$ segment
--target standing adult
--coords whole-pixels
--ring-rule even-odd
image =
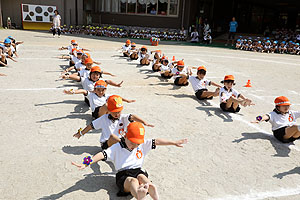
[[[232,46],[233,46],[235,38],[236,31],[238,26],[238,24],[235,19],[235,17],[233,17],[231,22],[229,24],[229,30],[228,39],[226,45],[227,47],[229,40],[231,40]]]
[[[56,10],[54,11],[55,15],[53,16],[52,27],[53,36],[54,38],[57,31],[58,37],[60,37],[61,33],[61,28],[60,30],[61,22],[61,16],[60,16],[58,11]]]

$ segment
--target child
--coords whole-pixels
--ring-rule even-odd
[[[128,57],[131,55],[129,54],[128,51],[130,48],[131,41],[129,40],[127,40],[125,44],[125,45],[122,46],[123,56]]]
[[[178,62],[171,62],[169,63],[168,57],[164,56],[162,58],[161,64],[159,69],[160,71],[161,77],[165,79],[169,79],[172,78],[172,69],[174,68],[173,64]]]
[[[287,49],[286,42],[284,41],[283,40],[278,48],[278,52],[281,54],[286,53]]]
[[[265,44],[263,52],[270,53],[272,50],[272,46],[270,41],[268,39]]]
[[[128,50],[129,54],[131,60],[137,60],[138,58],[138,50],[136,48],[136,43],[133,42],[131,45],[131,48]]]
[[[160,67],[162,59],[160,56],[161,52],[162,51],[159,50],[155,51],[151,51],[151,53],[155,52],[153,61],[152,68],[153,72],[157,72],[160,71]]]
[[[212,38],[209,32],[205,35],[204,36],[203,41],[204,39],[204,44],[211,44],[212,42]]]
[[[99,153],[94,156],[91,161],[86,164],[78,164],[72,161],[72,164],[76,166],[80,169],[84,169],[89,165],[97,162],[101,160],[109,160],[113,162],[115,167],[118,172],[116,175],[116,183],[119,189],[117,196],[126,196],[130,194],[139,200],[144,199],[148,192],[152,199],[157,200],[159,199],[158,192],[156,187],[148,178],[147,172],[142,170],[142,166],[144,161],[145,156],[151,149],[155,149],[159,145],[173,145],[179,147],[183,147],[183,144],[187,144],[187,139],[184,139],[176,141],[170,141],[163,139],[150,139],[144,140],[145,130],[142,124],[138,122],[133,122],[128,125],[127,131],[125,137],[121,139],[120,143],[115,144],[110,148]]]
[[[107,106],[108,114],[103,115],[99,118],[95,120],[81,131],[81,129],[79,129],[78,133],[74,134],[73,137],[79,138],[89,131],[93,129],[102,129],[102,133],[100,139],[101,148],[106,149],[116,143],[120,141],[120,137],[123,136],[125,130],[130,122],[136,121],[144,124],[145,126],[154,127],[138,117],[134,115],[128,114],[121,114],[123,107],[123,98],[117,95],[111,95],[107,100]]]
[[[138,55],[139,55],[140,60],[140,64],[143,65],[149,65],[151,60],[150,59],[150,54],[148,52],[147,48],[144,46],[142,46],[140,50]]]
[[[219,93],[221,86],[205,78],[206,72],[207,71],[205,67],[204,66],[200,66],[197,70],[197,76],[190,76],[189,81],[191,83],[194,90],[196,96],[198,100],[211,99],[219,95]],[[207,86],[211,86],[210,85],[216,86],[218,88],[214,91],[216,92],[212,92],[208,91]]]
[[[88,99],[90,107],[92,111],[92,117],[96,119],[100,117],[108,112],[106,103],[107,99],[110,96],[106,95],[107,83],[108,85],[107,81],[102,80],[98,80],[94,85],[94,89],[93,91],[83,90],[85,89],[73,90],[64,90],[64,93],[69,94],[83,94]],[[124,102],[131,103],[136,101],[134,100],[128,100],[124,98],[122,98]]]
[[[235,80],[233,75],[226,75],[221,83],[224,83],[224,88],[223,86],[220,90],[219,97],[220,95],[220,107],[223,111],[235,113],[240,111],[240,109],[239,105],[246,106],[254,105],[251,100],[244,97],[244,96],[234,89],[233,90],[233,85],[235,85],[234,80]]]
[[[184,66],[184,64],[183,60],[181,60],[177,62],[177,66],[174,68],[172,70],[171,74],[175,80],[174,79],[174,84],[177,86],[187,86],[189,84],[188,79],[189,79],[189,75],[192,75],[191,69],[188,69],[190,68]]]
[[[236,43],[236,49],[241,49],[242,45],[241,43],[241,39],[238,39]]]
[[[294,111],[290,110],[290,106],[291,104],[288,98],[284,96],[281,96],[276,98],[274,102],[275,104],[275,109],[271,112],[268,114],[261,116],[257,116],[255,121],[252,123],[258,123],[263,121],[270,122],[272,126],[272,130],[274,137],[283,143],[289,143],[294,141],[300,138],[300,126],[296,124],[296,119],[300,117],[300,112],[298,111]]]

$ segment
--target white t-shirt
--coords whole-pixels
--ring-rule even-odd
[[[219,94],[221,104],[222,102],[222,96],[224,96],[224,100],[228,100],[231,96],[238,98],[240,95],[240,93],[234,89],[232,88],[231,90],[227,90],[224,86],[222,89],[221,87]]]
[[[53,18],[53,22],[54,28],[60,28],[61,24],[61,16],[59,15],[54,15]]]
[[[201,80],[197,78],[199,77],[194,76],[190,76],[189,78],[189,82],[190,82],[195,92],[198,90],[205,89],[207,89],[207,85],[208,87],[211,83],[211,81],[206,79],[206,78],[201,79]]]
[[[172,63],[167,64],[169,65],[163,65],[162,63],[161,68],[161,72],[164,72],[169,70],[172,69],[172,65],[173,67]]]
[[[76,65],[77,62],[81,62],[81,60],[76,57],[77,56],[72,55],[72,60]]]
[[[92,110],[93,113],[97,107],[102,106],[105,104],[106,104],[106,102],[109,97],[108,95],[104,95],[101,97],[99,97],[96,93],[92,92],[88,92],[88,95],[87,96],[89,100],[91,110]]]
[[[95,89],[94,88],[95,82],[89,79],[90,78],[81,77],[81,82],[83,89],[88,91],[91,92]]]
[[[92,124],[95,129],[102,129],[102,133],[100,137],[100,142],[102,143],[108,140],[111,134],[114,134],[120,138],[122,138],[121,137],[127,129],[127,127],[129,124],[130,123],[129,118],[132,115],[128,114],[121,114],[121,115],[119,119],[114,121],[110,119],[109,118],[110,114],[106,114],[93,121]]]
[[[127,51],[131,48],[130,45],[128,46],[123,45],[122,48],[123,51]]]
[[[176,68],[178,67],[172,69],[172,74],[176,74],[172,77],[175,79],[178,77],[180,77],[179,74],[183,74],[187,75],[188,71],[188,68],[186,67],[184,67],[182,71],[180,71]]]
[[[296,124],[296,119],[300,117],[300,112],[298,111],[291,111],[291,110],[287,113],[286,114],[282,114],[276,110],[273,111],[266,115],[269,116],[269,120],[266,121],[269,121],[271,123],[273,131],[283,127],[288,126],[288,127],[292,126]]]
[[[85,68],[81,70],[78,72],[78,73],[80,77],[88,78],[90,73],[90,70],[88,70]]]
[[[80,59],[79,61],[75,63],[75,67],[79,72],[83,67],[84,69],[84,66],[81,61]]]
[[[150,56],[150,54],[148,52],[144,54],[143,55],[140,51],[138,54],[138,56],[140,59],[149,58]]]
[[[103,152],[105,159],[113,162],[116,170],[119,171],[130,169],[142,168],[145,156],[151,149],[155,149],[156,148],[155,141],[154,139],[150,139],[146,140],[136,148],[131,151],[127,148],[124,138],[122,138],[120,142],[113,145],[109,148],[103,151]]]
[[[191,42],[198,42],[199,41],[198,36],[199,36],[198,32],[192,32],[191,35]]]

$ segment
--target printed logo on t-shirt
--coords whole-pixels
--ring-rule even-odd
[[[136,155],[138,159],[141,159],[143,155],[141,151],[138,149]]]
[[[288,122],[293,122],[294,119],[293,118],[291,114],[290,113],[288,120],[290,121]]]

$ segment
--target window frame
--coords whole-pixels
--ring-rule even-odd
[[[112,12],[112,1],[109,1],[110,7],[109,5],[110,9],[111,10],[107,11],[105,10],[107,2],[106,0],[101,0],[104,1],[104,9],[103,13],[117,14],[124,15],[130,15],[145,16],[160,17],[175,18],[179,17],[179,13],[180,1],[182,0],[178,0],[177,7],[177,14],[175,15],[170,15],[170,1],[172,0],[168,0],[167,13],[166,15],[158,15],[158,1],[160,0],[156,0],[156,13],[155,15],[148,13],[147,12],[147,4],[146,7],[145,13],[139,13],[137,12],[138,6],[138,0],[136,0],[135,7],[135,13],[128,13],[128,1],[126,1],[126,13],[121,13],[119,8],[118,10],[120,11],[116,12]],[[118,4],[120,7],[120,0],[118,0]],[[100,2],[102,2],[99,0],[95,0]],[[100,12],[102,12],[101,10]]]

